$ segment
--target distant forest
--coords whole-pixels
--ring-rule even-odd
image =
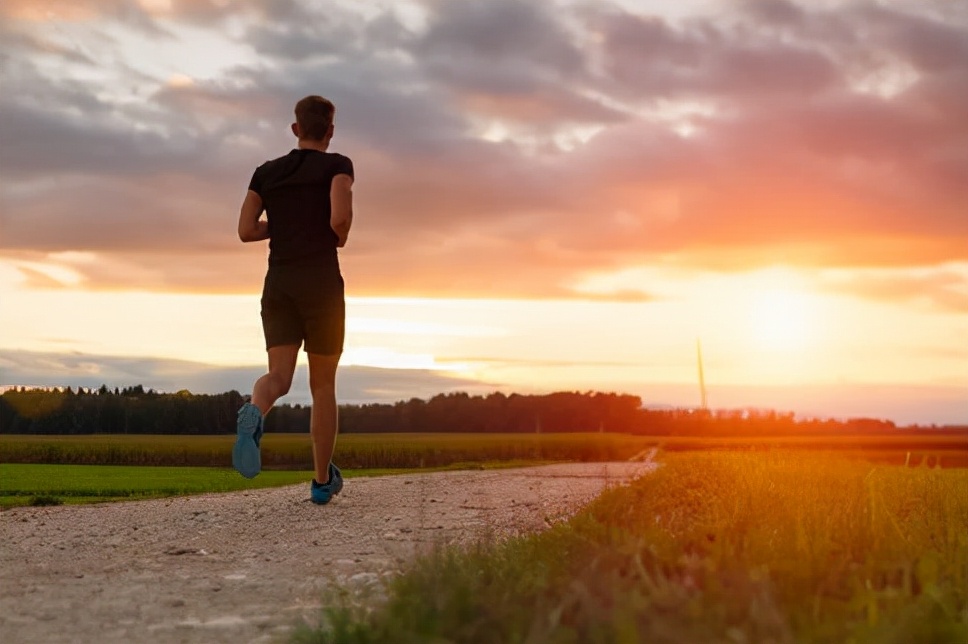
[[[746,410],[713,411],[680,409],[664,410],[644,409],[640,397],[625,394],[561,392],[544,395],[493,394],[475,397],[464,393],[439,394],[428,400],[413,399],[392,404],[340,405],[340,432],[345,433],[415,432],[510,432],[514,433],[567,432],[610,432],[665,436],[743,436],[892,433],[898,430],[892,422],[874,419],[831,420],[827,419],[797,420],[792,413]],[[234,434],[237,410],[245,399],[237,390],[220,394],[159,393],[139,385],[122,389],[54,390],[14,388],[0,395],[0,434]],[[309,432],[310,406],[278,404],[266,418],[266,432]]]

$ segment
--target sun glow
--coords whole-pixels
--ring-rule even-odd
[[[769,351],[793,351],[805,349],[810,344],[814,315],[807,295],[793,290],[765,290],[755,294],[750,305],[750,329],[754,346]]]

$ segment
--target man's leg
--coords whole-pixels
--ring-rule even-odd
[[[254,385],[251,401],[261,412],[265,416],[279,398],[286,394],[290,389],[298,357],[299,345],[284,345],[271,347],[267,350],[268,356],[268,372],[258,379]]]
[[[299,345],[283,345],[268,349],[269,371],[255,383],[251,401],[243,404],[238,413],[236,441],[232,453],[233,466],[243,477],[252,478],[258,475],[261,470],[261,454],[260,449],[264,418],[278,398],[287,393],[290,387],[298,354]]]
[[[315,471],[315,479],[318,483],[325,484],[329,482],[329,466],[333,455],[338,428],[338,415],[336,397],[336,372],[340,355],[324,355],[308,353],[310,387],[312,396],[311,431]]]

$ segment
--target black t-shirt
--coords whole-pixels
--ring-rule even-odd
[[[269,265],[322,265],[336,263],[338,237],[330,226],[331,207],[330,194],[332,179],[338,174],[354,175],[351,159],[339,154],[306,149],[294,149],[289,154],[264,163],[255,170],[248,188],[260,195],[266,212],[269,230]]]

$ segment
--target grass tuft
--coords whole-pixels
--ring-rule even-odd
[[[55,506],[63,504],[63,500],[58,497],[50,495],[36,495],[30,497],[26,505],[35,506]]]
[[[337,643],[402,642],[547,642],[551,643],[698,642],[968,642],[968,484],[968,471],[893,467],[825,456],[763,452],[755,453],[671,455],[658,471],[624,488],[608,491],[571,521],[539,535],[459,549],[443,548],[416,563],[412,569],[388,583],[386,600],[374,607],[344,594],[325,612],[323,629],[301,633],[296,641]]]

